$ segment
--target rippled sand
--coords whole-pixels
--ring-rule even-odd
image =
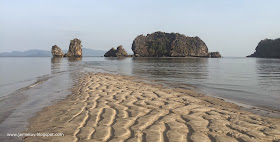
[[[204,96],[189,90],[166,88],[137,81],[132,77],[98,73],[96,74],[89,74],[82,78],[80,82],[73,90],[73,95],[55,105],[46,108],[39,112],[36,117],[31,119],[29,129],[25,132],[34,133],[38,132],[45,133],[64,133],[65,137],[27,137],[23,139],[26,141],[111,141],[117,142],[122,141],[128,142],[143,141],[148,141],[152,142],[161,141],[182,142],[186,141],[203,142],[213,141],[222,142],[247,141],[280,141],[280,119],[263,117],[239,109],[239,107],[231,103],[224,102],[223,100]]]

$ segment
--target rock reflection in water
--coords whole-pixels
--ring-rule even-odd
[[[103,59],[108,60],[120,60],[118,61],[128,59],[130,57],[107,57]]]
[[[64,71],[66,70],[61,67],[64,65],[61,65],[63,61],[64,60],[66,59],[62,58],[53,57],[52,59],[51,57],[51,73],[54,74],[58,73],[62,71]]]
[[[83,60],[82,59],[82,57],[70,57],[66,59],[70,62],[75,62]]]
[[[60,58],[55,57],[51,58],[51,73],[54,74],[64,72],[70,69],[72,68],[69,66],[73,66],[72,62],[77,62],[82,60],[82,57],[70,58]]]
[[[256,59],[256,66],[258,81],[259,86],[266,90],[268,89],[272,91],[273,95],[279,95],[278,92],[280,92],[280,72],[279,74],[280,68],[280,60],[278,59]]]
[[[106,71],[112,71],[116,73],[116,72],[118,73],[131,75],[132,73],[132,58],[128,57],[108,57],[104,58],[106,60],[102,62],[100,62],[100,64],[110,67],[110,68],[111,69]]]
[[[133,63],[134,61],[133,68],[133,74],[144,74],[142,75],[149,74],[153,76],[153,77],[164,78],[168,77],[177,78],[181,78],[185,80],[190,79],[206,79],[208,75],[207,67],[208,63],[208,59],[206,58],[133,58]]]

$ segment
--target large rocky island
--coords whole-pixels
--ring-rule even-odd
[[[280,38],[274,40],[270,39],[261,40],[258,44],[255,50],[257,50],[254,53],[246,57],[251,57],[268,58],[280,58]]]
[[[148,34],[147,36],[141,35],[137,36],[134,40],[132,45],[132,49],[135,57],[208,57],[217,58],[221,57],[219,53],[218,52],[212,53],[214,54],[208,53],[208,49],[205,43],[198,37],[189,37],[182,34],[176,33],[154,32],[156,33]]]
[[[74,38],[74,39],[70,41],[69,49],[67,53],[65,55],[62,51],[57,45],[52,46],[52,50],[51,52],[54,58],[55,57],[82,57],[82,49],[81,40],[80,40],[76,38]]]

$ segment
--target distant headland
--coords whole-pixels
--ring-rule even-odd
[[[274,39],[269,39],[261,40],[258,44],[255,50],[257,50],[254,53],[246,57],[250,57],[267,58],[280,58],[280,38],[277,39],[273,40]]]

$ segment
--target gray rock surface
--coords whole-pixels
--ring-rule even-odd
[[[134,53],[134,56],[139,57],[189,57],[209,57],[208,49],[205,43],[198,37],[190,37],[177,33],[176,33],[154,32],[156,33],[149,34],[145,36],[144,35],[140,35],[135,38],[132,45],[132,49]]]
[[[72,40],[71,39],[68,52],[65,54],[65,57],[82,57],[82,49],[81,40],[80,40],[76,38]]]
[[[125,50],[122,46],[123,45],[118,46],[117,49],[113,48],[112,48],[104,54],[104,57],[128,57],[129,56]]]
[[[55,57],[64,57],[64,54],[60,48],[56,45],[55,45],[51,47],[53,48],[52,49],[51,52],[54,58]]]
[[[221,58],[222,57],[219,52],[210,52],[209,55],[210,58]]]

